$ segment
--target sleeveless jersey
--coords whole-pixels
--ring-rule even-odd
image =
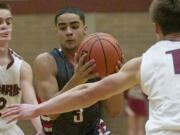
[[[53,135],[92,135],[92,131],[95,130],[97,124],[100,117],[100,104],[98,103],[88,108],[70,112],[61,114],[55,121],[53,125]],[[58,70],[56,77],[58,83],[59,89],[60,90],[63,88],[66,83],[70,80],[74,73],[74,69],[73,65],[69,62],[67,60],[64,56],[62,51],[58,50],[59,49],[54,49],[50,54],[52,55],[56,62]]]
[[[9,50],[9,56],[11,57],[11,61],[10,63],[6,65],[0,66],[0,113],[4,112],[7,110],[6,106],[8,105],[15,104],[19,104],[21,101],[22,91],[21,93],[20,86],[20,69],[22,61],[19,56],[15,54],[16,53],[11,50]],[[10,118],[11,117],[5,118],[1,118],[0,116],[0,129],[9,129],[7,128],[12,127],[13,124],[17,122],[17,121],[14,122],[10,124],[6,124],[6,123]]]
[[[149,49],[143,54],[141,66],[141,83],[143,91],[148,95],[149,103],[149,119],[146,124],[146,134],[149,135],[160,135],[160,132],[165,131],[169,131],[176,132],[175,135],[180,135],[180,42],[174,41],[168,41],[164,40],[166,41],[160,41],[158,42]],[[178,130],[178,134],[176,134],[177,132]],[[166,134],[169,135],[171,134]]]

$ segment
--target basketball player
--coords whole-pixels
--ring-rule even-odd
[[[66,7],[57,12],[55,19],[55,26],[57,34],[59,40],[60,48],[55,48],[54,50],[40,54],[35,60],[34,64],[35,78],[36,78],[38,94],[42,102],[46,101],[51,98],[57,95],[60,95],[71,88],[75,87],[77,85],[87,82],[88,80],[92,81],[96,81],[98,79],[92,79],[97,77],[97,73],[91,75],[90,73],[96,65],[95,64],[94,60],[90,60],[90,61],[84,64],[84,60],[87,55],[83,55],[78,62],[75,53],[78,47],[84,38],[87,31],[87,27],[85,23],[85,17],[83,12],[75,8],[71,7]],[[54,135],[99,135],[103,133],[107,135],[112,135],[107,129],[101,117],[101,112],[100,108],[101,104],[98,102],[93,105],[87,108],[56,115],[49,116],[41,116],[42,121],[45,131],[47,135],[53,134]],[[122,95],[118,95],[110,99],[105,102],[109,111],[115,115],[119,113],[122,107],[121,106]]]
[[[27,103],[33,104],[37,104],[34,91],[32,84],[32,73],[30,65],[23,60],[22,61],[21,57],[16,54],[13,50],[9,49],[8,45],[10,40],[11,40],[12,24],[12,16],[11,11],[9,7],[6,3],[0,2],[0,135],[24,135],[24,134],[20,128],[16,125],[17,120],[10,124],[6,124],[6,122],[10,119],[8,118],[3,118],[1,117],[1,113],[7,110],[7,105],[16,104],[21,102],[21,97],[23,96],[24,101]],[[37,135],[44,135],[39,117],[37,118],[32,120],[32,122],[34,126],[37,131]]]

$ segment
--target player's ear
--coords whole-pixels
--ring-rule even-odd
[[[88,28],[87,25],[84,25],[84,35],[88,34],[87,33]]]
[[[57,35],[57,27],[55,25],[54,29]]]
[[[160,24],[154,23],[154,26],[156,34],[160,34],[161,33],[161,29],[159,25]]]
[[[55,25],[54,29],[57,34],[58,31],[58,27]]]
[[[160,25],[158,23],[154,23],[154,26],[156,35],[157,41],[159,41],[165,38],[164,37],[164,36],[161,29]]]
[[[56,36],[59,37],[58,32],[58,27],[56,25],[54,28]]]

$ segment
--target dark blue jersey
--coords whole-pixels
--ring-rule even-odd
[[[85,109],[83,109],[66,113],[61,114],[54,122],[53,125],[53,135],[92,135],[94,134],[97,127],[97,124],[101,116],[100,109],[100,104],[99,102]],[[55,49],[49,53],[52,55],[56,62],[58,71],[56,77],[59,89],[60,90],[63,88],[66,83],[70,80],[74,73],[74,68],[72,64],[64,57],[63,52],[58,49]],[[92,81],[96,81],[96,79],[94,80],[90,80],[92,83]]]

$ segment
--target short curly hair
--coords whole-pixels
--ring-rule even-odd
[[[57,20],[60,15],[67,13],[71,13],[75,14],[79,16],[81,21],[82,21],[84,25],[85,23],[85,17],[84,13],[80,10],[74,7],[68,6],[69,7],[65,7],[59,10],[55,16],[54,21],[56,26],[57,24]]]

